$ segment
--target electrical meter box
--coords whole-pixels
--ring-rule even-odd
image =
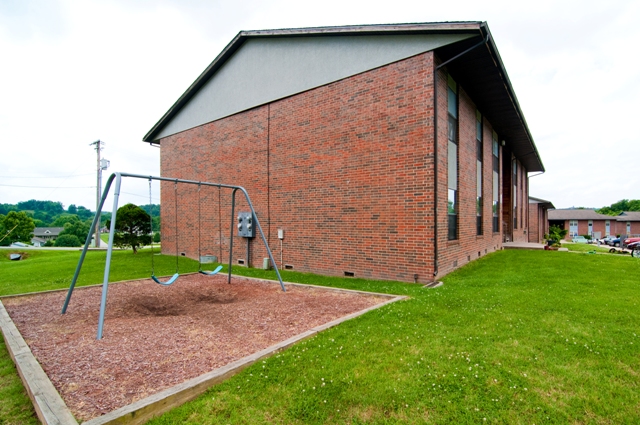
[[[238,234],[240,237],[251,238],[255,238],[255,218],[251,212],[239,212],[237,217],[238,223],[237,221]]]

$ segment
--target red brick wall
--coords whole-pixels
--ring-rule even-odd
[[[528,242],[535,243],[539,243],[543,240],[543,236],[546,231],[541,224],[546,224],[546,219],[544,218],[544,214],[545,210],[536,203],[529,204],[528,215],[529,221],[528,225],[529,233]]]
[[[412,281],[417,274],[419,283],[432,281],[434,269],[433,54],[429,52],[339,81],[174,135],[161,140],[161,171],[163,176],[240,185],[248,191],[278,265],[290,265],[294,270],[341,276],[348,272],[360,277]],[[475,200],[476,196],[475,107],[462,88],[460,98],[459,241],[447,241],[447,190],[446,77],[439,77],[439,123],[438,206],[439,276],[500,247],[501,234],[491,232],[491,126],[484,122],[484,235],[476,236]],[[178,185],[178,251],[194,259],[200,254],[217,255],[222,262],[228,262],[230,215],[230,192],[213,188]],[[174,184],[164,182],[162,186],[163,253],[175,253],[175,231]],[[260,238],[251,241],[251,266],[260,267],[266,254]],[[233,263],[246,258],[246,240],[234,237]],[[238,195],[236,211],[248,211],[246,204]],[[285,230],[281,251],[276,229]]]
[[[617,221],[611,220],[611,232],[617,235],[628,235],[627,228],[627,221]],[[629,234],[633,236],[640,235],[640,222],[636,221],[629,221],[631,229]]]
[[[489,123],[483,119],[483,235],[477,236],[476,222],[476,106],[459,84],[459,116],[458,120],[459,134],[458,194],[459,200],[458,221],[458,239],[449,241],[447,237],[447,123],[447,78],[445,73],[441,71],[438,88],[439,98],[438,155],[440,159],[438,167],[439,209],[438,233],[439,237],[439,260],[438,277],[442,276],[471,261],[501,248],[502,234],[492,232],[492,134],[493,130]]]

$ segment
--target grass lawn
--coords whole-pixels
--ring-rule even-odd
[[[564,243],[563,243],[561,247],[567,248],[571,251],[580,252],[591,252],[595,251],[597,253],[609,253],[610,247],[606,245],[601,245],[599,248],[597,245],[591,244]],[[614,255],[620,255],[618,254],[611,254]]]
[[[488,255],[443,278],[445,285],[434,290],[411,284],[324,277],[283,271],[284,280],[409,295],[413,298],[372,312],[338,326],[251,367],[189,403],[153,420],[152,424],[199,423],[283,423],[287,424],[332,423],[536,424],[551,423],[640,424],[640,260],[628,256],[575,254],[551,251],[508,250]],[[79,253],[65,252],[58,257],[49,253],[33,254],[33,266],[18,270],[19,262],[0,262],[0,292],[4,294],[56,287],[66,287]],[[0,345],[0,423],[36,423],[31,408],[9,359],[4,346]],[[130,252],[115,254],[113,279],[149,276],[150,256],[144,252],[134,257]],[[101,282],[101,265],[89,266],[82,284]],[[234,268],[235,273],[274,278],[275,273],[254,269]],[[157,256],[169,275],[175,271],[175,258]],[[197,270],[197,263],[181,258],[180,271]],[[88,261],[99,262],[101,253],[92,253]],[[33,284],[33,277],[48,279],[46,284]],[[60,265],[65,260],[72,264],[69,270]]]

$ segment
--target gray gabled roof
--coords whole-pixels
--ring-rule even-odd
[[[557,209],[553,210],[548,210],[548,219],[552,220],[616,220],[616,217],[611,216],[597,213],[594,209]]]
[[[552,203],[551,201],[546,200],[530,196],[529,197],[529,204],[533,203],[542,205],[545,208],[550,209],[554,209],[555,207]]]
[[[504,66],[486,22],[444,22],[442,23],[425,23],[370,25],[246,31],[241,31],[224,49],[150,130],[143,138],[144,142],[159,143],[158,136],[172,120],[243,45],[247,40],[271,38],[322,37],[360,36],[442,34],[453,34],[469,36],[463,40],[434,49],[443,62],[453,59],[447,66],[447,70],[464,88],[474,101],[481,112],[491,123],[501,140],[505,140],[508,146],[529,172],[544,171],[544,167]],[[457,57],[461,53],[481,43],[481,45]]]
[[[33,232],[35,237],[44,236],[58,236],[61,231],[64,230],[64,227],[36,227]]]
[[[636,211],[626,211],[621,213],[616,217],[616,221],[626,222],[627,221],[640,221],[640,212]]]

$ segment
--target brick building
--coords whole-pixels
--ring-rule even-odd
[[[616,216],[611,216],[597,213],[594,209],[579,209],[572,208],[568,209],[562,209],[550,210],[548,217],[550,225],[556,225],[568,230],[567,239],[571,239],[574,236],[581,235],[599,238],[611,235],[626,237],[640,235],[640,212],[623,212]]]
[[[242,185],[248,191],[279,267],[319,274],[427,282],[481,256],[500,249],[504,241],[528,241],[528,172],[545,171],[486,22],[464,22],[334,27],[240,32],[147,134],[143,141],[161,146],[161,175],[168,177]],[[217,255],[226,263],[229,240],[229,194],[223,191],[162,183],[163,253],[174,253],[177,221],[178,251],[195,259],[199,253]],[[234,241],[233,262],[260,267],[266,254],[259,239]]]
[[[621,213],[615,217],[616,221],[616,235],[621,235],[627,237],[640,237],[640,211],[627,211]]]
[[[548,211],[554,208],[553,204],[549,201],[529,196],[529,202],[528,241],[532,243],[544,243],[544,234],[548,234],[549,226]]]

